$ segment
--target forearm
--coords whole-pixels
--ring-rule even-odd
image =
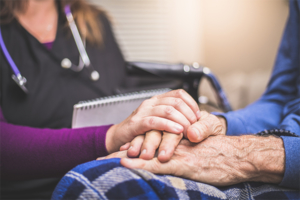
[[[31,179],[61,176],[69,170],[77,165],[97,158],[97,157],[106,155],[105,144],[105,127],[77,129],[61,129],[57,130],[51,129],[41,129],[14,125],[0,122],[1,142],[1,169],[2,179],[14,180],[19,179]]]
[[[285,160],[285,153],[282,139],[275,137],[271,136],[267,137],[256,136],[252,136],[241,136],[237,138],[238,144],[241,156],[241,163],[244,163],[239,165],[241,173],[246,175],[246,181],[254,181],[279,184],[282,179],[284,174]]]
[[[245,136],[231,137],[234,140],[228,144],[232,145],[231,150],[237,152],[238,163],[236,163],[240,168],[239,170],[241,175],[247,180],[243,181],[253,181],[273,183],[280,183],[283,177],[284,171],[285,159],[285,155],[283,142],[281,138],[271,136],[267,137],[244,135]],[[217,116],[221,123],[226,133],[227,130],[227,122],[225,118],[221,116]],[[232,167],[236,168],[235,166]]]

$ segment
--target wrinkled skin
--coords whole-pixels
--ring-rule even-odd
[[[146,160],[138,158],[131,159],[127,158],[127,151],[121,151],[110,155],[101,159],[106,159],[120,156],[122,165],[128,168],[141,168],[156,174],[168,174],[210,184],[217,186],[224,186],[247,181],[258,181],[272,183],[279,183],[282,179],[284,171],[284,149],[282,140],[280,138],[270,137],[246,136],[211,136],[199,144],[192,143],[187,140],[181,140],[169,162],[161,163],[156,157],[150,160]]]

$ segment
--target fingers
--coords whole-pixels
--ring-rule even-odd
[[[142,134],[150,130],[157,130],[171,132],[177,134],[179,134],[183,132],[184,130],[183,126],[177,123],[167,119],[159,117],[153,116],[149,116],[142,119],[139,119],[141,118],[134,120],[132,118],[131,123],[133,127],[134,125],[133,130],[140,130],[135,132]]]
[[[183,134],[182,133],[178,135],[170,133],[164,132],[163,135],[161,143],[159,148],[158,159],[161,162],[167,162],[170,160],[173,155],[176,148],[180,142],[183,136]]]
[[[191,124],[195,123],[198,119],[195,113],[194,112],[182,99],[173,97],[164,97],[166,98],[161,98],[157,101],[156,105],[169,105],[173,107],[181,113],[190,123]]]
[[[137,157],[140,153],[142,145],[144,141],[144,137],[145,137],[144,135],[140,135],[136,137],[131,141],[130,146],[127,152],[127,156],[130,157]]]
[[[149,160],[138,159],[134,159],[122,158],[120,163],[125,167],[133,169],[140,168],[138,169],[143,169],[156,174],[172,174],[174,168],[173,163],[170,162],[166,163],[162,163],[156,158]]]
[[[162,136],[161,132],[156,130],[152,130],[152,131],[147,132],[145,136],[145,139],[142,146],[141,151],[140,158],[148,160],[152,159],[155,155],[156,150],[159,146],[161,141]]]
[[[183,134],[182,133],[178,135],[176,134],[164,132],[162,136],[160,131],[155,130],[151,130],[153,131],[150,131],[145,134],[145,139],[140,136],[139,136],[133,140],[128,151],[128,157],[136,157],[140,154],[140,158],[147,160],[154,158],[156,151],[159,146],[158,155],[158,160],[161,162],[166,162],[170,160],[173,155],[176,148],[180,142],[183,136]]]
[[[180,112],[172,106],[160,105],[157,106],[153,107],[153,108],[151,111],[151,115],[154,116],[160,117],[174,122],[183,126],[184,128],[184,130],[185,134],[188,128],[191,124],[187,118]],[[194,116],[194,114],[190,109],[192,116]],[[195,123],[196,121],[196,116],[195,118]]]
[[[216,116],[209,113],[205,111],[201,111],[201,118],[195,123],[188,128],[187,133],[187,138],[192,142],[193,142],[197,143],[202,141],[208,137],[212,135],[216,135],[223,134],[224,131],[223,126],[221,122]]]
[[[187,133],[187,138],[192,142],[198,143],[205,139],[210,135],[214,135],[213,134],[210,127],[212,123],[210,122],[208,117],[209,113],[202,111],[200,120],[189,127]]]
[[[100,160],[114,158],[128,158],[127,155],[127,151],[118,151],[120,152],[116,152],[109,155],[105,157],[100,157],[95,160]]]
[[[130,146],[131,143],[129,142],[127,143],[122,146],[121,146],[119,150],[121,151],[128,150]]]
[[[199,119],[201,115],[198,104],[197,103],[187,92],[182,89],[178,89],[180,90],[174,90],[164,94],[157,96],[157,98],[170,97],[174,97],[182,99],[192,110],[198,119]]]
[[[133,140],[136,136],[141,135],[151,130],[157,130],[169,132],[176,134],[184,133],[187,137],[187,131],[191,124],[197,120],[201,115],[197,104],[191,96],[183,90],[176,90],[160,95],[156,96],[144,101],[130,116],[120,123],[113,126],[107,131],[106,144],[108,152],[115,152],[122,146],[121,150],[128,149],[128,145],[121,146]],[[128,151],[128,156],[137,156],[139,152],[132,149]]]

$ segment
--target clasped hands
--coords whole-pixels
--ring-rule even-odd
[[[108,130],[106,138],[106,145],[109,155],[98,159],[99,160],[117,157],[121,158],[121,164],[128,168],[141,168],[157,174],[169,174],[219,186],[229,185],[246,181],[259,181],[275,183],[279,183],[282,179],[284,168],[284,150],[282,140],[274,137],[262,138],[255,136],[225,136],[226,130],[226,121],[221,117],[216,116],[200,110],[196,102],[183,90],[175,90],[162,95],[156,96],[143,102],[138,109],[133,112],[128,118],[119,124],[113,126]],[[268,160],[263,158],[268,155]],[[275,163],[271,157],[277,160]]]
[[[120,147],[120,151],[127,150],[127,156],[133,158],[138,157],[145,160],[149,160],[155,157],[161,162],[164,163],[169,161],[173,155],[176,148],[180,142],[183,138],[187,139],[191,142],[198,143],[202,141],[211,135],[225,135],[225,125],[223,125],[222,121],[215,116],[210,114],[205,111],[201,111],[199,119],[184,126],[184,130],[181,134],[176,134],[169,132],[164,131],[152,130],[143,135],[140,135],[136,137],[131,141]]]
[[[129,117],[119,124],[112,126],[108,131],[106,141],[106,145],[108,153],[112,153],[121,150],[128,150],[128,157],[138,157],[149,160],[153,158],[158,147],[158,157],[159,161],[164,162],[169,161],[175,149],[183,137],[194,143],[199,143],[210,135],[216,135],[221,134],[225,135],[225,127],[217,117],[204,111],[200,112],[198,105],[190,95],[183,90],[175,90],[161,95],[155,96],[148,100],[145,100]]]

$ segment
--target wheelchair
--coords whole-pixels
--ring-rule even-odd
[[[126,68],[129,78],[129,84],[126,89],[117,92],[121,93],[144,90],[153,89],[164,88],[177,89],[181,88],[188,92],[199,105],[204,104],[211,106],[216,108],[222,112],[227,112],[232,111],[231,106],[218,80],[209,68],[202,66],[197,63],[190,65],[180,63],[176,64],[153,62],[133,62],[126,62]],[[216,105],[210,101],[209,101],[207,97],[199,93],[199,87],[201,83],[202,79],[207,79],[210,84],[215,95],[217,101]]]

